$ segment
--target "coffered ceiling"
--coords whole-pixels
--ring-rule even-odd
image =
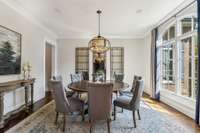
[[[53,32],[60,38],[88,38],[97,34],[97,28],[98,24],[96,10],[99,9],[103,11],[101,19],[102,26],[101,27],[102,35],[109,38],[137,38],[144,37],[144,35],[151,27],[157,23],[164,17],[168,14],[185,0],[3,0],[11,5],[20,8],[24,9],[27,13],[33,17],[40,23],[47,28]]]

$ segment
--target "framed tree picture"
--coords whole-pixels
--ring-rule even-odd
[[[0,75],[16,74],[20,74],[21,72],[21,34],[0,25]]]

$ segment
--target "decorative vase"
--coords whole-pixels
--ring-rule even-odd
[[[31,77],[31,69],[32,67],[30,63],[28,62],[26,63],[24,63],[22,69],[23,74],[23,78],[24,80],[32,78]]]
[[[29,61],[27,64],[27,78],[30,79],[31,77],[31,69],[32,67]]]

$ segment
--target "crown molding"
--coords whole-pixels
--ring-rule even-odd
[[[191,3],[197,0],[184,0],[183,2],[170,12],[159,21],[157,22],[159,23],[155,24],[154,28],[157,28],[155,27],[161,24],[171,17],[178,12],[184,8]]]
[[[21,6],[19,4],[12,2],[8,0],[1,0],[2,2],[15,11],[21,15],[29,20],[34,24],[41,28],[41,29],[45,31],[51,35],[56,39],[58,38],[57,34],[56,34],[51,30],[45,26],[40,22],[32,15],[26,10]]]
[[[170,12],[154,25],[153,25],[149,28],[148,29],[145,34],[145,36],[149,34],[151,31],[151,30],[155,28],[164,22],[178,12],[191,3],[192,2],[197,0],[184,0],[183,2]]]
[[[138,35],[128,36],[111,36],[113,35],[109,36],[103,36],[106,37],[108,39],[143,39],[146,37],[144,35],[146,34],[142,35]],[[95,36],[85,36],[79,37],[81,36],[72,36],[74,37],[66,36],[68,37],[62,36],[60,36],[56,39],[60,40],[67,39],[87,39],[88,40],[94,37]]]

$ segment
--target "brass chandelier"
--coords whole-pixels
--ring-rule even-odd
[[[103,11],[99,10],[97,12],[99,20],[98,23],[99,21],[98,26],[98,36],[95,37],[90,40],[88,46],[89,44],[89,48],[92,52],[97,53],[102,53],[107,52],[110,48],[111,45],[109,40],[105,38],[100,35],[100,16],[102,12]]]

